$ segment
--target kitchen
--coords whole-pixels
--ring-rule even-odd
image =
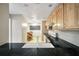
[[[78,33],[79,33],[79,4],[78,3],[75,4],[75,3],[70,4],[70,3],[60,3],[58,4],[56,3],[56,4],[53,4],[51,3],[51,4],[40,4],[39,2],[38,4],[32,4],[32,5],[31,4],[10,4],[10,15],[12,18],[11,18],[13,23],[14,22],[12,25],[12,29],[15,29],[12,31],[13,32],[12,35],[14,35],[14,36],[12,36],[12,43],[26,43],[26,45],[23,48],[29,48],[30,47],[30,48],[34,48],[33,45],[37,48],[39,45],[41,45],[41,44],[46,44],[46,45],[48,48],[51,48],[51,47],[49,47],[49,46],[51,46],[50,44],[51,44],[50,42],[52,41],[52,43],[54,46],[52,46],[52,48],[55,48],[55,45],[56,45],[56,47],[58,46],[58,47],[61,47],[61,48],[70,48],[74,46],[76,47],[78,47],[79,45],[78,42],[79,40],[78,40]],[[27,12],[26,10],[24,14],[22,12],[24,11],[21,11],[20,13],[22,13],[23,15],[18,15],[19,12],[15,12],[20,9],[19,8],[21,8],[23,6],[27,8],[28,8]],[[44,7],[46,9],[47,8],[47,10],[44,12],[44,9],[40,9],[41,7]],[[41,12],[47,13],[47,15],[44,14],[42,15]],[[29,13],[27,13],[28,10],[30,10],[29,12],[30,12],[30,15],[28,15]],[[17,24],[17,23],[14,23],[19,21],[20,23]],[[32,15],[34,12],[36,12],[36,14]],[[33,9],[33,12],[31,11],[31,8]],[[37,9],[39,9],[39,11],[36,12]],[[28,18],[26,18],[26,15],[28,15]],[[52,37],[52,39],[50,40],[50,38],[49,37]],[[40,48],[45,48],[45,47],[40,47]],[[47,11],[50,11],[48,15],[48,12]],[[18,34],[18,32],[15,31],[19,31],[19,34]],[[18,9],[16,9],[16,6]],[[51,8],[48,10],[48,8]],[[17,7],[20,6],[19,8]],[[14,9],[12,9],[13,7]],[[25,10],[24,8],[23,10]],[[26,12],[27,14],[25,14]],[[32,17],[30,15],[32,15]],[[47,18],[45,18],[47,16]],[[15,19],[14,21],[13,19]],[[17,21],[16,19],[18,19]],[[75,39],[75,37],[77,38]],[[65,45],[64,43],[66,43]],[[32,6],[32,5],[34,5]],[[42,10],[40,11],[40,10]],[[15,34],[17,34],[15,35]],[[19,34],[21,34],[19,35]],[[18,35],[16,36],[16,35]],[[20,38],[20,37],[22,37]],[[64,41],[66,41],[64,42]],[[56,42],[58,42],[56,43]],[[30,45],[30,44],[32,44]],[[28,47],[27,46],[28,45]],[[62,46],[62,45],[64,45]],[[50,10],[51,10],[51,11]],[[29,20],[28,20],[29,19]],[[17,26],[17,27],[16,27]],[[20,26],[20,27],[19,26]],[[15,28],[16,27],[16,28]],[[20,30],[20,31],[19,31]],[[49,36],[49,37],[48,37]],[[54,40],[53,39],[54,39]],[[53,40],[53,41],[52,41]],[[56,41],[55,40],[56,40]],[[54,41],[55,41],[55,42]],[[62,42],[63,42],[63,43]],[[50,43],[50,44],[49,43]],[[48,44],[49,44],[49,45]],[[43,45],[42,45],[43,46]],[[48,45],[48,46],[47,45]],[[30,46],[31,46],[31,47]]]
[[[3,3],[5,4],[0,4],[0,19],[1,17],[0,22],[0,53],[1,53],[0,55],[12,55],[10,56],[14,55],[14,56],[18,55],[29,56],[27,55],[32,56],[68,56],[77,55],[75,56],[79,55],[79,3],[9,3],[11,4],[5,3],[7,4]]]

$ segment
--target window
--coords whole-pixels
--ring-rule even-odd
[[[40,26],[30,26],[30,30],[40,30]]]

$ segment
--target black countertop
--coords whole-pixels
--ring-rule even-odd
[[[79,48],[79,47],[71,43],[59,38],[56,38],[52,36],[47,33],[44,33],[45,35],[55,47],[66,48],[77,48],[75,49]]]

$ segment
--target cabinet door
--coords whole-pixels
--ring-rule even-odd
[[[55,10],[52,16],[52,20],[53,26],[53,30],[57,29],[56,22],[57,24],[56,16],[56,12]]]
[[[58,7],[56,14],[57,24],[58,29],[63,29],[63,4],[60,4]]]
[[[77,17],[76,12],[75,4],[69,4],[71,3],[67,4],[64,4],[64,27],[67,28],[76,28],[77,24],[77,18],[76,15]]]
[[[76,3],[76,9],[77,13],[76,11],[77,15],[76,14],[77,17],[77,21],[78,27],[79,29],[79,3]]]

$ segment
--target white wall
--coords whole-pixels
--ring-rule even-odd
[[[21,15],[14,15],[14,17],[13,15],[11,19],[12,21],[12,38],[11,42],[14,43],[23,43],[22,36],[22,24],[21,26],[23,18]]]
[[[27,32],[31,31],[29,29],[29,25],[26,21],[22,23],[27,23],[27,26],[22,26],[22,38],[24,43],[27,43]]]
[[[75,45],[79,46],[79,31],[59,31],[58,34],[59,32],[59,37],[64,40],[65,40]]]
[[[7,43],[8,43],[9,39],[9,5],[7,4],[3,4],[5,3],[1,4],[0,2],[0,45]]]

